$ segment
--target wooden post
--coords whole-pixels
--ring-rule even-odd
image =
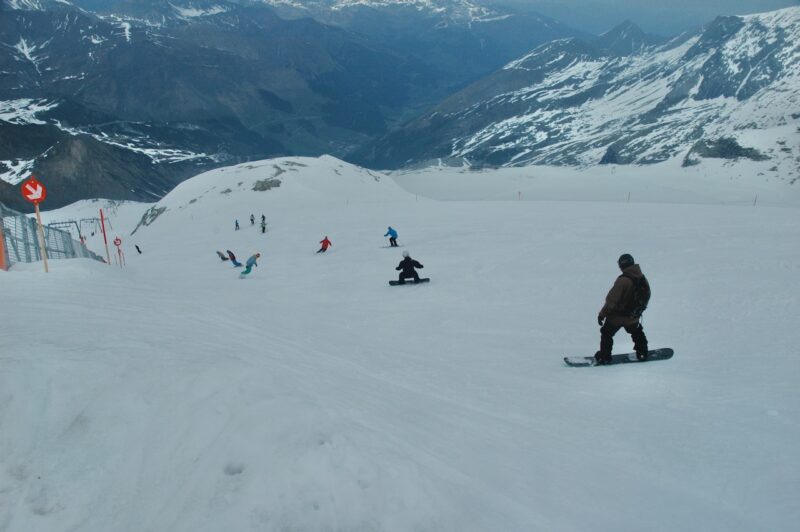
[[[39,235],[41,248],[45,271],[47,273],[49,272],[47,255],[46,244],[43,228],[40,215],[40,210],[37,202],[35,205],[35,210],[38,227],[38,231]]]

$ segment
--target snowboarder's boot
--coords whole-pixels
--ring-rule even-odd
[[[604,354],[600,351],[597,351],[594,356],[596,361],[597,365],[607,365],[612,363],[612,358],[610,354]]]
[[[646,349],[640,349],[636,350],[636,357],[638,361],[646,361],[648,357],[648,350]]]

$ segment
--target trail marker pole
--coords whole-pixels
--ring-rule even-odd
[[[41,245],[42,255],[45,271],[46,273],[49,272],[48,264],[48,260],[46,246],[46,242],[43,229],[38,202],[35,206],[35,211],[37,220],[39,236]]]
[[[107,258],[107,263],[110,267],[111,263],[109,249],[108,245],[107,236],[105,228],[104,214],[102,208],[100,210],[100,217],[101,225],[104,241]]]
[[[754,207],[755,207],[757,203],[758,195],[756,194],[754,199],[753,206]]]
[[[32,174],[27,180],[22,183],[21,189],[24,199],[34,204],[38,228],[38,232],[45,273],[49,272],[47,256],[46,243],[40,214],[39,203],[43,202],[47,196],[47,191],[43,184],[36,179]]]
[[[4,227],[2,217],[0,217],[0,270],[8,271],[8,265],[6,258],[5,242],[4,231]]]
[[[114,239],[113,243],[117,248],[119,260],[119,266],[122,268],[124,265],[124,255],[121,249],[122,240],[118,236]]]

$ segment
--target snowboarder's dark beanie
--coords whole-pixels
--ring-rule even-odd
[[[623,270],[626,268],[635,264],[634,258],[629,254],[624,254],[619,257],[618,261],[618,265],[621,270]]]

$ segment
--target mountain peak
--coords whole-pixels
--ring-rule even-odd
[[[632,21],[627,19],[607,32],[599,36],[594,42],[599,47],[613,55],[617,55],[624,56],[638,53],[645,48],[657,43],[661,40],[647,34]]]

